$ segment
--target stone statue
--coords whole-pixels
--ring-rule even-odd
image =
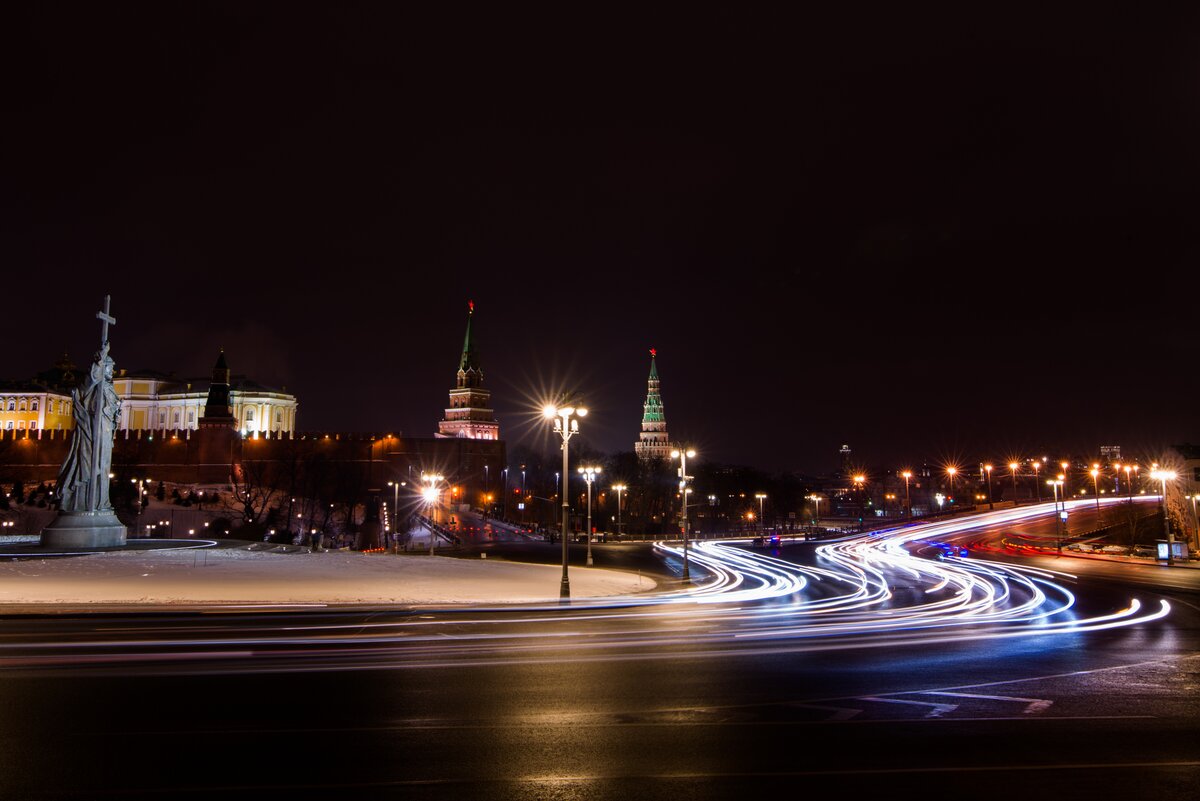
[[[109,495],[109,477],[114,433],[120,415],[120,400],[113,386],[114,362],[108,354],[109,345],[106,340],[95,358],[88,375],[82,384],[72,391],[72,400],[75,429],[69,451],[58,478],[59,510],[69,512],[112,511]]]
[[[126,543],[127,532],[114,513],[110,502],[109,485],[114,435],[120,414],[120,400],[113,386],[114,363],[109,354],[108,326],[117,322],[109,313],[110,297],[105,296],[104,310],[96,314],[102,322],[101,346],[83,383],[72,391],[74,431],[69,450],[58,478],[59,515],[42,533],[41,545],[55,548],[88,548],[121,546]]]

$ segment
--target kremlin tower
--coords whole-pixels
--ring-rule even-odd
[[[650,349],[651,361],[646,400],[644,406],[644,412],[639,439],[634,446],[636,453],[640,460],[665,459],[670,457],[671,448],[666,428],[665,416],[660,391],[660,383],[655,364],[656,350]]]
[[[497,440],[499,436],[499,425],[490,406],[490,391],[482,388],[483,375],[473,343],[472,324],[474,304],[470,301],[467,325],[457,377],[456,387],[449,392],[449,407],[445,411],[444,419],[439,422],[437,438],[463,438]]]

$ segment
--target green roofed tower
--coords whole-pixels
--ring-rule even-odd
[[[444,419],[439,422],[437,436],[442,439],[451,437],[495,440],[499,438],[499,425],[490,406],[490,391],[483,388],[483,374],[474,344],[472,327],[474,303],[470,300],[467,326],[457,376],[456,387],[449,392],[449,408],[445,409]]]
[[[635,444],[635,451],[639,458],[645,460],[661,458],[669,458],[671,447],[666,427],[665,414],[660,391],[660,383],[656,366],[656,349],[650,349],[651,361],[648,382],[648,390],[644,406],[644,412],[639,439]]]

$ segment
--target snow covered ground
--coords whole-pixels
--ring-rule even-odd
[[[195,550],[129,551],[61,558],[0,561],[0,605],[53,604],[416,604],[508,603],[557,601],[562,567],[420,555],[363,554],[347,551],[281,554],[235,547]],[[573,567],[569,570],[573,598],[614,596],[649,591],[656,587],[653,579],[620,571]]]

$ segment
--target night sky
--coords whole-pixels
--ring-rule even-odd
[[[603,451],[630,450],[639,428],[650,347],[657,347],[669,430],[715,461],[815,472],[835,468],[843,441],[864,464],[1094,452],[1100,444],[1120,443],[1132,457],[1199,436],[1195,323],[1200,213],[1200,19],[1101,12],[1056,16],[1002,6],[972,15],[912,11],[699,16],[579,6],[568,12],[423,15],[249,10],[243,2],[24,11],[3,26],[0,203],[3,378],[27,378],[67,349],[78,363],[89,359],[99,333],[94,314],[106,292],[113,294],[117,366],[204,375],[223,346],[232,369],[299,395],[301,429],[434,433],[456,371],[469,298],[475,300],[477,342],[505,439],[542,443],[544,426],[530,415],[549,391],[575,389],[591,408],[586,443]]]

